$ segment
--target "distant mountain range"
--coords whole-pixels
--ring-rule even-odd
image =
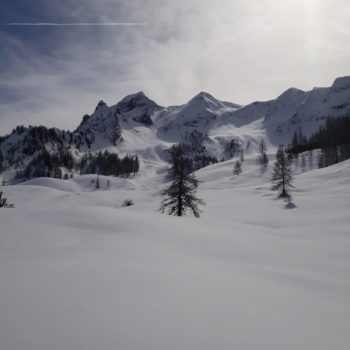
[[[0,138],[0,160],[3,170],[19,169],[25,167],[38,152],[45,148],[49,153],[64,149],[70,151],[76,160],[84,155],[106,149],[121,155],[132,154],[138,155],[141,160],[161,160],[165,158],[164,151],[173,144],[181,142],[188,144],[194,154],[206,154],[225,159],[234,156],[236,149],[230,149],[234,140],[233,146],[253,152],[262,137],[270,145],[286,144],[290,142],[294,131],[301,130],[306,137],[318,129],[324,122],[327,116],[339,117],[350,113],[350,76],[337,78],[331,87],[315,88],[310,91],[304,91],[294,88],[288,89],[275,99],[264,102],[254,102],[245,106],[218,100],[208,93],[201,92],[182,106],[161,107],[142,92],[127,96],[113,106],[108,106],[101,100],[91,115],[86,114],[78,127],[73,131],[65,131],[55,128],[19,126],[10,134]]]

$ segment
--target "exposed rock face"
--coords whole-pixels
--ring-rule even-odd
[[[91,116],[85,115],[82,122],[74,132],[74,143],[77,148],[83,150],[90,149],[95,150],[110,145],[115,145],[117,141],[121,136],[121,129],[119,124],[117,112],[111,108],[107,106],[105,102],[100,101],[97,106],[94,113]]]
[[[155,102],[146,97],[143,92],[138,92],[138,93],[127,96],[118,103],[114,108],[116,109],[123,119],[124,123],[128,123],[132,120],[135,122],[140,123],[146,126],[150,126],[153,125],[152,116],[155,112],[161,110],[163,107],[158,106]]]

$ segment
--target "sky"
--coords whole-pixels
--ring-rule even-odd
[[[141,91],[162,106],[183,104],[201,91],[209,92],[218,99],[243,104],[275,98],[291,86],[310,91],[315,86],[330,86],[336,77],[350,75],[350,1],[343,0],[124,0],[2,0],[0,15],[0,134],[6,133],[19,124],[52,126],[72,130],[78,126],[84,114],[93,112],[99,100],[103,99],[109,105],[113,105],[126,95]],[[50,25],[36,25],[43,22]]]

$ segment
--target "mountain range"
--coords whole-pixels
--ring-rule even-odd
[[[202,92],[183,105],[166,107],[161,106],[140,92],[127,96],[114,105],[109,106],[103,101],[99,101],[94,112],[84,116],[79,126],[73,131],[66,131],[55,128],[17,126],[10,134],[0,138],[0,158],[3,169],[11,170],[23,167],[44,147],[50,153],[62,148],[69,149],[75,159],[79,159],[85,154],[105,150],[116,152],[121,155],[132,154],[138,155],[141,160],[165,160],[165,149],[178,142],[189,144],[194,154],[210,154],[222,160],[233,157],[232,142],[248,152],[254,152],[262,137],[268,145],[289,144],[294,132],[300,130],[308,137],[320,127],[328,116],[338,117],[350,114],[350,75],[336,79],[330,87],[315,88],[310,91],[304,91],[294,88],[288,89],[275,99],[263,102],[256,102],[243,106],[233,103],[219,100],[208,93]]]

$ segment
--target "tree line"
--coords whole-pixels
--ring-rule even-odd
[[[97,153],[96,155],[89,154],[82,157],[79,161],[75,161],[73,156],[70,150],[64,147],[60,148],[55,152],[49,152],[44,146],[41,151],[32,159],[22,171],[18,170],[16,175],[17,179],[30,179],[38,177],[48,177],[62,179],[66,179],[73,176],[73,170],[79,171],[82,174],[97,174],[109,176],[128,176],[132,174],[136,174],[139,170],[139,161],[137,156],[130,156],[128,155],[122,158],[119,158],[118,154],[106,151]],[[70,175],[66,174],[68,173],[63,174],[62,169],[66,169]]]
[[[80,174],[98,174],[108,176],[129,176],[132,174],[136,174],[139,170],[139,160],[137,156],[133,156],[127,155],[120,159],[117,153],[111,153],[107,151],[99,152],[95,155],[89,154],[83,156],[80,161],[79,166]]]
[[[320,150],[319,159],[318,163],[319,167],[325,167],[350,158],[350,115],[338,118],[328,117],[324,125],[319,128],[320,129],[308,138],[304,136],[301,129],[300,129],[294,133],[291,144],[286,149],[289,154],[296,156],[301,153],[318,149]]]
[[[75,164],[73,157],[70,151],[63,147],[58,149],[58,151],[51,153],[44,147],[39,152],[29,163],[24,169],[23,171],[18,170],[16,175],[17,179],[29,179],[39,177],[49,177],[61,179],[62,177],[62,172],[61,167],[63,167],[70,171],[72,170]]]

